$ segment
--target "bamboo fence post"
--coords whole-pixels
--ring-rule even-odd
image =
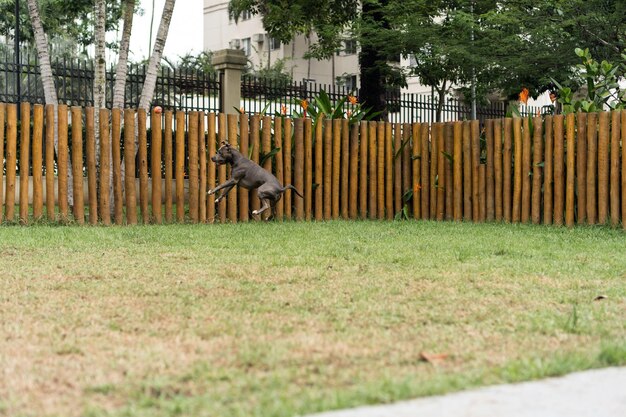
[[[189,211],[189,215],[192,223],[198,223],[199,219],[199,198],[198,154],[198,112],[194,111],[190,111],[188,117],[188,136],[187,140],[188,156],[188,189]],[[230,194],[229,196],[229,204],[230,202]]]
[[[291,119],[285,117],[284,124],[284,138],[283,142],[284,152],[283,156],[284,172],[284,187],[292,183],[292,124]],[[284,203],[284,214],[287,219],[292,219],[292,200],[291,196],[292,194],[291,190],[286,190],[283,197]]]
[[[362,120],[359,124],[360,135],[359,133],[359,147],[360,151],[359,168],[359,213],[361,219],[366,219],[368,211],[367,206],[367,187],[368,183],[367,179],[368,171],[368,130],[367,126],[368,122]]]
[[[24,224],[28,224],[29,204],[29,183],[30,149],[30,103],[26,102],[19,103],[21,107],[20,158],[20,182],[19,205],[19,213],[20,223]]]
[[[6,103],[0,103],[0,161],[3,161],[0,165],[0,224],[3,220],[4,208],[3,206],[4,202],[4,168],[4,163],[5,159],[4,154],[5,130],[6,118]],[[46,171],[47,173],[50,171]],[[54,198],[53,201],[54,204]],[[53,208],[54,211],[54,205]]]
[[[377,122],[373,121],[368,122],[369,134],[368,133],[369,141],[369,213],[370,219],[377,219],[377,141],[376,135],[377,131]]]
[[[495,191],[494,195],[495,219],[497,222],[501,222],[503,218],[503,182],[502,149],[502,119],[495,119],[493,127],[494,135],[493,144],[494,142],[494,187]]]
[[[377,126],[377,139],[378,137],[377,146],[377,195],[378,219],[385,219],[385,140],[386,126],[387,122],[380,121]]]
[[[223,113],[218,113],[218,150],[228,139],[228,131],[227,114]],[[227,198],[222,198],[218,203],[218,212],[220,223],[224,224],[227,220]],[[217,184],[220,185],[226,182],[227,178],[227,166],[223,164],[217,166],[218,176]],[[259,150],[257,146],[256,153],[256,158],[255,162],[259,162]],[[259,144],[258,141],[258,133],[257,136],[257,145]],[[257,202],[258,205],[258,198],[254,198]]]
[[[136,171],[135,160],[135,139],[134,135],[135,129],[135,111],[131,109],[124,109],[124,153],[125,175],[126,218],[127,224],[133,225],[137,224],[135,175]]]
[[[503,156],[503,217],[505,222],[512,222],[512,172],[514,171],[512,157],[512,134],[513,118],[504,118],[504,125]]]
[[[245,113],[241,113],[239,117],[239,129],[240,131],[239,146],[240,153],[247,158],[249,154],[249,116]],[[282,126],[281,119],[275,119],[275,137],[276,147],[281,150],[276,154],[277,177],[281,185],[283,184],[283,166],[282,157],[283,153],[282,144]],[[249,222],[249,190],[239,186],[237,191],[239,201],[238,205],[239,213],[239,220],[245,222]],[[277,217],[282,221],[284,210],[284,202],[281,198],[277,205]],[[209,164],[211,167],[212,160]]]
[[[265,170],[272,173],[272,158],[267,156],[271,153],[271,146],[272,142],[271,135],[271,131],[272,121],[270,116],[263,116],[262,119],[261,151],[261,154],[265,159],[262,165]],[[263,213],[262,213],[260,218],[267,220],[272,214],[272,210],[267,210]],[[298,149],[298,144],[296,144],[296,149]],[[305,190],[300,190],[298,191],[302,192]],[[296,206],[298,204],[296,201]],[[230,205],[230,199],[229,202]]]
[[[563,115],[556,115],[553,120],[554,143],[554,220],[553,218],[554,224],[561,226],[563,223],[563,185],[564,174],[563,171],[563,163],[564,157],[563,152]]]
[[[621,191],[622,199],[621,204],[622,224],[624,229],[626,230],[626,169],[622,169],[621,186]],[[626,111],[621,110],[621,139],[622,145],[626,144]],[[622,166],[626,168],[626,146],[622,146]]]
[[[454,151],[453,149],[454,145],[453,138],[453,122],[448,122],[444,124],[444,146],[445,152],[444,159],[445,175],[444,173],[445,183],[445,220],[453,220],[453,188],[454,184],[453,173],[453,155]]]
[[[83,148],[82,125],[82,108],[75,106],[71,108],[72,122],[72,151],[71,156],[73,175],[73,185],[74,197],[73,216],[78,224],[84,224],[84,204],[83,181]]]
[[[565,222],[568,227],[572,227],[574,223],[574,218],[575,208],[574,208],[575,192],[575,115],[571,113],[567,115],[566,124],[566,143],[567,147],[566,164],[566,192],[565,215]],[[559,127],[562,131],[563,125],[563,115],[558,115],[554,116],[555,130]]]
[[[394,214],[398,212],[402,209],[402,165],[401,152],[402,140],[401,136],[402,132],[400,123],[395,123],[393,127],[394,138],[393,151],[393,181],[394,185],[393,198],[393,212]]]
[[[260,146],[260,130],[261,116],[256,114],[251,117],[250,134],[250,141],[252,149],[251,160],[258,164],[259,164]],[[287,179],[291,185],[291,119],[285,119],[285,140],[284,144],[285,148],[285,158],[284,162],[285,168],[285,187],[287,184]],[[257,194],[257,190],[255,189],[250,192],[250,208],[252,211],[260,209],[260,201]],[[286,190],[283,196],[285,203],[285,214],[289,219],[291,216],[291,190]],[[220,144],[221,142],[221,135],[220,137]]]
[[[369,134],[368,132],[369,146],[369,212],[370,219],[376,219],[378,214],[376,205],[378,201],[377,186],[377,182],[378,176],[376,170],[378,160],[376,136],[377,123],[370,121],[368,124]]]
[[[427,123],[423,123],[421,129],[420,135],[421,149],[420,159],[421,165],[421,211],[422,217],[425,221],[430,218],[430,209],[429,205],[430,199],[430,162],[429,145],[430,125]]]
[[[46,108],[45,151],[46,192],[46,207],[48,220],[51,221],[55,220],[55,210],[54,173],[55,169],[54,154],[54,132],[55,128],[54,117],[54,105],[48,104]],[[0,172],[0,203],[2,199],[2,175]],[[0,125],[1,135],[4,135],[4,120]],[[0,143],[5,139],[1,136],[0,138]],[[2,150],[0,149],[0,160],[2,157]],[[4,107],[0,112],[3,116],[4,111]],[[2,214],[0,209],[0,222],[2,218]],[[1,143],[0,148],[2,147]]]
[[[313,163],[312,122],[312,118],[306,118],[304,121],[304,188],[305,220],[310,221],[312,217],[313,201]],[[346,199],[347,197],[347,191],[346,193]]]
[[[438,174],[439,148],[439,135],[440,131],[439,127],[439,123],[433,123],[431,129],[431,137],[430,144],[431,148],[430,169],[430,219],[437,219],[438,201],[438,190],[437,186]]]
[[[147,115],[145,109],[137,109],[138,138],[139,176],[139,183],[140,211],[143,224],[149,224],[148,201],[148,184],[147,139],[147,129],[146,125],[147,121]]]
[[[521,209],[522,189],[523,166],[522,138],[522,122],[521,118],[513,118],[513,125],[514,155],[514,170],[513,193],[512,222],[516,223],[520,222]]]
[[[200,111],[198,121],[198,152],[199,156],[198,160],[199,166],[199,191],[198,195],[199,201],[199,220],[202,224],[207,222],[207,197],[207,153],[205,127],[205,116],[203,111]],[[159,211],[159,223],[160,221],[160,206],[161,202],[160,191],[160,169],[158,170],[159,175],[158,179],[159,187],[158,193],[159,193],[158,201]],[[160,168],[160,147],[158,155]],[[159,116],[159,129],[160,127],[160,114]],[[154,177],[154,170],[153,172],[153,179]]]
[[[543,168],[543,220],[544,224],[552,224],[553,219],[552,215],[554,198],[552,192],[554,188],[553,186],[554,178],[554,166],[559,164],[557,163],[554,157],[554,136],[553,131],[554,121],[552,116],[546,116],[545,125],[545,142],[546,146],[544,163]],[[561,172],[561,177],[563,177],[563,172]]]
[[[350,133],[350,142],[349,183],[349,218],[355,220],[358,216],[358,179],[359,181],[358,172],[359,144],[359,128],[356,123],[351,126]],[[321,199],[321,191],[320,184],[318,181],[318,188],[320,188],[320,201]],[[319,137],[321,143],[321,130]],[[320,173],[321,171],[321,158],[320,160]]]
[[[612,118],[611,123],[611,149],[610,153],[611,157],[610,182],[610,205],[611,225],[616,228],[620,220],[620,181],[619,177],[620,173],[620,111],[613,111],[611,114]]]
[[[341,190],[340,207],[341,217],[344,219],[348,219],[349,205],[349,175],[350,149],[350,128],[348,119],[342,119],[342,131],[341,154]]]
[[[324,114],[321,114],[315,126],[315,149],[314,153],[315,163],[314,161],[315,169],[314,178],[317,185],[315,189],[315,200],[314,204],[315,208],[315,213],[314,217],[316,221],[320,221],[324,219],[324,174],[323,176],[324,160],[323,156],[324,148]]]
[[[161,113],[158,113],[153,110],[151,114],[151,167],[152,189],[152,220],[157,224],[162,224],[162,209],[161,205],[162,197],[161,187],[162,183],[161,160],[162,148],[162,138]]]
[[[472,176],[472,218],[474,222],[480,221],[481,216],[480,207],[480,162],[480,128],[478,119],[470,121],[471,131]]]
[[[532,168],[533,176],[532,186],[531,219],[534,224],[539,224],[541,221],[541,207],[542,185],[542,169],[541,164],[544,155],[543,148],[543,131],[542,127],[543,122],[541,116],[538,116],[533,119],[533,164]],[[544,166],[547,164],[552,165],[544,160]]]
[[[58,189],[58,202],[60,215],[60,219],[67,222],[69,215],[68,188],[68,160],[69,156],[68,143],[68,109],[67,105],[58,105],[58,153],[57,157],[58,169],[58,181],[57,185]]]
[[[421,214],[421,132],[422,124],[418,123],[413,123],[411,128],[412,130],[412,172],[413,194],[413,218],[416,220],[421,219],[422,215]]]
[[[384,168],[385,174],[385,211],[387,219],[393,220],[394,216],[394,200],[393,196],[394,192],[394,154],[393,150],[394,146],[394,139],[392,127],[392,123],[386,122],[385,125],[384,149],[385,155],[385,164]]]
[[[412,189],[411,184],[412,179],[411,176],[412,165],[411,158],[411,125],[406,122],[403,126],[403,134],[402,157],[402,209],[404,209],[405,204],[407,207],[407,218],[408,216],[408,202],[405,202],[405,196],[408,191]]]
[[[596,182],[597,168],[597,113],[588,113],[587,118],[587,170],[586,174],[587,192],[586,191],[587,220],[590,225],[596,224],[597,218]]]
[[[445,161],[444,152],[446,151],[445,146],[444,128],[445,126],[443,122],[435,125],[437,132],[437,173],[438,171],[437,180],[437,201],[436,205],[437,209],[436,214],[436,218],[440,221],[445,219],[445,187],[447,179],[446,180]]]
[[[15,196],[16,192],[15,187],[16,180],[17,140],[17,104],[6,104],[6,111],[7,126],[6,139],[6,178],[5,201],[5,220],[12,222],[15,220],[15,216],[14,212],[15,208]]]
[[[95,141],[95,109],[92,107],[85,108],[86,130],[86,159],[87,165],[88,187],[89,219],[89,223],[93,225],[97,224],[98,220],[97,182],[96,154]]]
[[[453,147],[453,184],[454,182],[453,191],[453,219],[458,222],[462,220],[463,212],[463,176],[462,167],[463,157],[462,153],[463,149],[463,124],[460,120],[453,123],[453,138],[454,142]]]
[[[239,115],[235,114],[227,114],[227,126],[228,142],[233,149],[238,150],[238,129]],[[238,206],[237,198],[238,190],[231,190],[227,196],[227,200],[228,220],[232,223],[238,223]],[[268,140],[272,138],[270,137],[271,129],[271,118],[268,123],[266,118],[264,121],[263,125],[264,135],[264,149],[265,147],[266,136],[265,131],[267,131]],[[191,162],[192,154],[190,149],[190,172],[192,171]],[[229,176],[232,176],[232,168],[228,167],[230,172]],[[269,160],[270,168],[271,173],[271,158],[266,158]],[[270,152],[265,152],[265,148],[263,152],[267,155]],[[190,191],[191,189],[191,175],[190,177]],[[269,147],[271,148],[271,141]]]
[[[341,132],[341,126],[342,122],[341,119],[333,119],[333,135],[332,166],[332,197],[331,195],[332,206],[331,215],[332,219],[338,219],[339,215],[340,172]]]
[[[111,115],[111,137],[111,150],[112,166],[114,217],[115,224],[120,225],[123,223],[124,213],[123,214],[124,197],[123,192],[121,164],[122,164],[121,147],[121,127],[122,109],[114,108]],[[61,174],[59,169],[59,180],[60,182]],[[60,148],[60,140],[59,142],[59,150]],[[59,121],[60,119],[60,112],[59,114]],[[59,184],[59,191],[61,189]]]
[[[324,220],[330,220],[332,212],[332,139],[333,121],[330,119],[323,119],[324,127],[324,152],[323,191],[324,204],[323,213]]]
[[[580,112],[576,114],[577,120],[577,153],[576,151],[577,165],[576,169],[577,177],[577,206],[578,210],[577,221],[580,225],[586,221],[587,197],[587,188],[587,135],[586,131],[587,121],[587,114]]]
[[[532,142],[530,128],[530,117],[523,118],[523,134],[522,138],[523,142],[522,147],[522,186],[521,209],[521,223],[527,223],[530,221],[531,207],[531,195],[532,187],[531,183],[532,163],[532,149],[531,151]]]
[[[175,142],[175,169],[176,191],[176,217],[178,222],[184,222],[185,217],[184,196],[184,184],[185,148],[185,113],[182,111],[177,111],[175,118]]]
[[[207,115],[208,136],[207,140],[208,144],[208,154],[207,165],[208,173],[207,186],[208,190],[214,189],[216,185],[216,164],[211,159],[216,153],[216,114],[212,112]],[[215,199],[215,194],[208,195],[207,202],[207,218],[209,223],[215,223],[216,218]]]
[[[33,188],[33,217],[35,221],[39,220],[43,214],[43,146],[44,108],[42,104],[35,104],[33,107],[33,126],[32,149],[32,166]]]
[[[472,212],[473,208],[472,201],[472,180],[471,135],[471,127],[469,121],[464,121],[463,124],[462,138],[463,158],[463,217],[464,221],[472,221]]]
[[[295,119],[294,128],[295,133],[294,140],[295,150],[294,173],[294,185],[299,192],[302,192],[304,187],[304,119],[299,118]],[[296,197],[295,201],[296,219],[300,221],[304,219],[304,206],[302,198]]]
[[[100,148],[100,176],[99,180],[100,186],[100,201],[99,212],[103,225],[111,225],[111,211],[109,194],[111,183],[111,142],[109,132],[110,111],[102,107],[99,111],[99,126]]]
[[[479,202],[479,221],[483,223],[486,219],[486,164],[479,164],[479,194],[478,198]]]
[[[495,185],[494,183],[495,179],[494,150],[494,119],[490,119],[486,121],[485,129],[486,145],[486,221],[493,221],[495,218]]]
[[[169,110],[165,112],[164,139],[164,169],[165,185],[164,189],[165,195],[165,220],[167,223],[171,223],[173,218],[172,205],[172,187],[173,171],[172,166],[173,162],[172,139],[172,126],[173,112]]]
[[[597,116],[599,117],[598,148],[598,157],[597,161],[598,169],[598,194],[597,198],[598,204],[598,223],[602,224],[606,224],[609,213],[609,170],[610,166],[609,153],[609,120],[610,112],[602,112]]]

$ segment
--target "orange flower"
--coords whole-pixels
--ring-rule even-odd
[[[525,86],[519,94],[519,101],[525,104],[527,104],[529,95],[529,91]]]
[[[358,101],[356,97],[351,95],[350,96],[349,94],[348,99],[350,103],[350,104],[355,105],[359,102]]]
[[[300,104],[302,108],[306,111],[308,107],[308,101],[306,99],[302,99],[304,100],[301,100]]]
[[[281,115],[286,115],[287,111],[286,107],[285,105],[281,105]]]
[[[351,110],[347,110],[347,116],[349,119],[352,115],[352,111]]]
[[[244,107],[240,107],[239,112],[241,113],[239,114],[244,114],[245,112],[245,111]]]
[[[415,183],[417,184],[414,184],[413,189],[414,194],[418,192],[422,188],[420,184],[419,183]]]

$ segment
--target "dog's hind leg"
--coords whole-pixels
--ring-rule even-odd
[[[252,212],[253,215],[257,215],[262,213],[270,207],[269,205],[269,201],[266,199],[261,199],[261,200],[263,204],[261,208]]]

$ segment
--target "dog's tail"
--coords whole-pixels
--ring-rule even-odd
[[[299,197],[304,198],[304,196],[298,192],[298,190],[292,185],[290,184],[284,187],[283,186],[282,192],[287,191],[285,190],[290,189],[294,191]]]

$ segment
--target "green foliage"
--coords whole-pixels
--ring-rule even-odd
[[[593,58],[588,48],[584,49],[576,48],[575,54],[581,59],[582,63],[577,65],[580,75],[586,87],[586,96],[581,99],[575,99],[574,94],[571,88],[563,86],[555,80],[552,80],[559,90],[559,102],[562,106],[562,110],[564,114],[575,112],[596,112],[607,108],[614,110],[626,108],[626,91],[620,90],[618,81],[620,77],[623,77],[626,69],[626,54],[621,55],[623,62],[618,65],[605,61],[599,62]]]
[[[55,42],[72,43],[75,47],[84,49],[94,43],[94,0],[38,0],[42,23],[49,40],[54,44]],[[0,0],[0,35],[13,39],[16,25],[15,0]],[[26,0],[21,0],[20,5],[20,38],[27,44],[34,45],[34,38]],[[116,30],[120,24],[122,15],[121,0],[109,0],[107,6],[106,31]],[[109,48],[116,49],[118,45],[114,43],[108,45]]]
[[[286,63],[284,59],[278,59],[269,67],[265,66],[261,66],[250,74],[257,78],[264,80],[269,81],[275,84],[282,85],[288,85],[292,83],[293,79],[291,75],[287,70]]]
[[[322,89],[319,94],[310,101],[294,99],[292,104],[299,105],[303,111],[294,110],[295,115],[300,118],[310,116],[316,125],[322,114],[325,118],[334,119],[342,119],[347,118],[350,124],[358,123],[362,120],[370,120],[378,115],[376,112],[372,112],[371,108],[363,108],[361,103],[356,102],[356,97],[351,95],[343,97],[338,101],[334,103],[326,92]]]

